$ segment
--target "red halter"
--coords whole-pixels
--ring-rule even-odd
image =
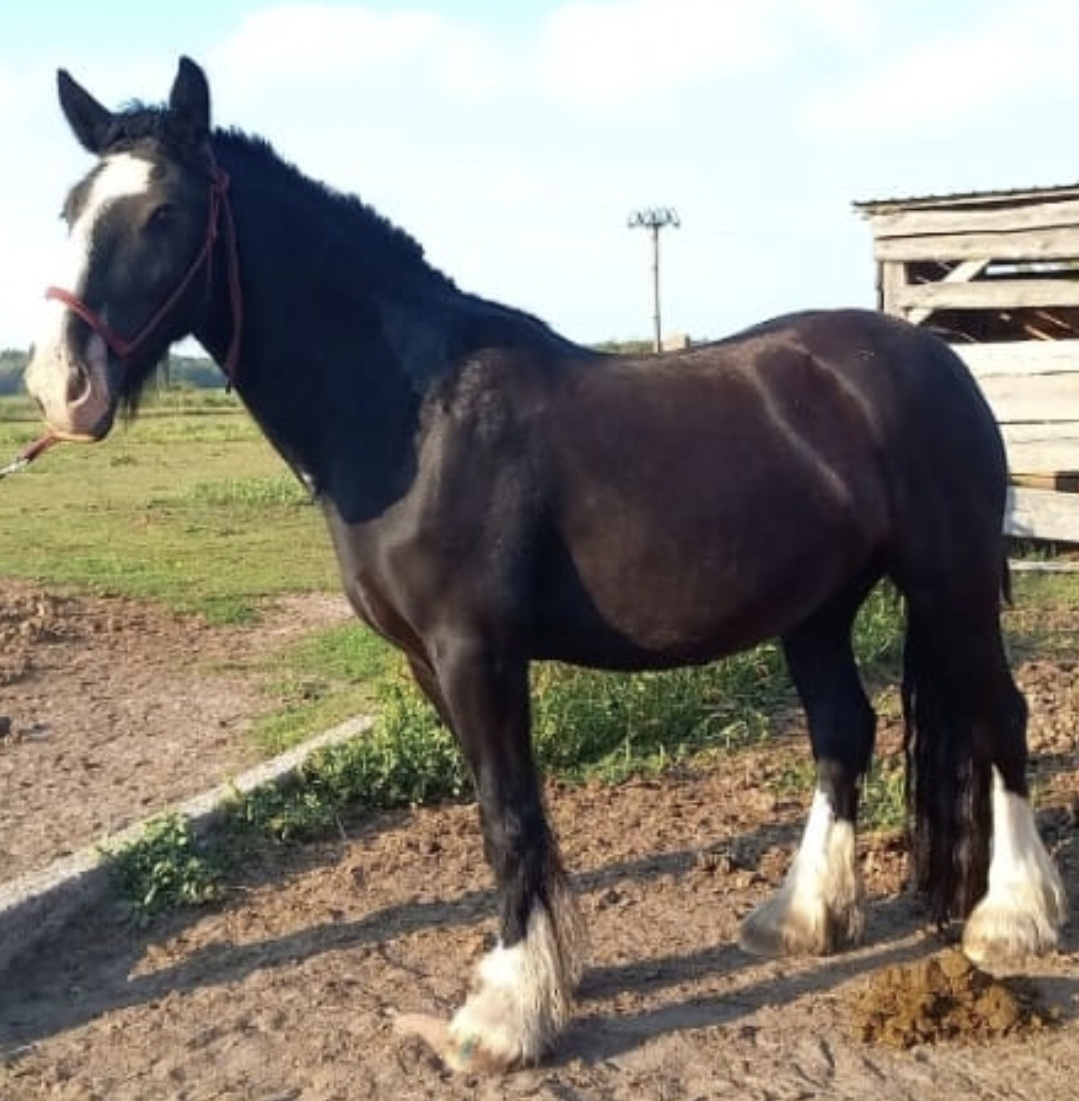
[[[45,292],[46,299],[59,301],[89,325],[121,362],[127,361],[151,336],[182,296],[200,270],[206,266],[208,281],[212,273],[213,249],[219,234],[219,220],[223,217],[227,242],[228,284],[233,324],[232,334],[223,369],[227,377],[232,381],[239,357],[243,316],[235,225],[228,198],[229,176],[217,165],[210,154],[210,195],[208,225],[204,243],[177,287],[135,336],[128,340],[116,333],[101,316],[70,291],[56,286],[49,286]]]

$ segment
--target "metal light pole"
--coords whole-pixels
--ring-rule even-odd
[[[675,208],[661,207],[640,209],[631,213],[627,222],[628,228],[644,228],[650,230],[652,243],[653,311],[654,329],[653,346],[655,353],[661,352],[662,345],[659,268],[659,231],[668,225],[678,229],[680,225],[679,217]]]

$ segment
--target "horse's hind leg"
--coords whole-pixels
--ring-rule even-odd
[[[942,556],[933,568],[900,582],[908,601],[908,624],[904,658],[904,705],[913,775],[913,849],[917,887],[927,893],[933,917],[938,921],[969,916],[963,939],[965,953],[976,962],[1000,964],[1053,947],[1066,909],[1061,881],[1038,835],[1027,789],[1027,705],[1012,678],[1004,649],[1000,621],[1001,559],[970,554],[947,570]]]
[[[817,774],[817,787],[798,851],[780,890],[747,916],[738,937],[741,948],[759,954],[828,954],[860,941],[864,923],[860,884],[855,861],[855,834],[860,779],[868,767],[875,739],[875,715],[863,688],[851,647],[851,628],[863,591],[844,595],[782,639],[788,666],[807,715]]]
[[[1027,788],[1027,705],[1012,679],[1000,636],[999,615],[995,607],[982,623],[972,616],[950,638],[951,652],[945,659],[952,668],[961,708],[969,712],[974,738],[975,759],[992,765],[991,821],[992,835],[987,891],[970,914],[963,935],[964,953],[975,962],[1000,966],[1053,949],[1066,914],[1066,898],[1059,875],[1038,834]]]

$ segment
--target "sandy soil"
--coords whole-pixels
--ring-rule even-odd
[[[551,788],[550,807],[590,926],[593,949],[576,1022],[544,1065],[498,1079],[450,1077],[420,1042],[394,1033],[398,1012],[451,1013],[467,988],[470,966],[491,941],[493,904],[472,806],[449,806],[343,822],[338,839],[259,853],[224,902],[210,910],[173,915],[141,931],[128,925],[115,901],[83,916],[62,938],[0,976],[0,1099],[316,1101],[374,1098],[696,1099],[701,1098],[798,1099],[1079,1098],[1079,939],[1073,919],[1058,954],[1029,968],[1038,1014],[1024,1028],[987,1041],[971,1032],[906,1048],[866,1037],[865,992],[894,966],[944,958],[945,941],[924,929],[917,902],[903,891],[904,855],[896,837],[863,837],[860,858],[871,898],[866,948],[829,960],[758,961],[732,944],[739,919],[780,882],[804,818],[809,792],[792,797],[778,780],[794,755],[807,754],[801,736],[764,749],[746,750],[716,769],[612,788]],[[0,739],[0,837],[5,873],[39,862],[227,774],[248,758],[242,731],[264,701],[226,665],[229,654],[340,613],[338,604],[286,608],[253,632],[218,632],[128,604],[53,597],[26,587],[5,588],[0,618],[0,711],[11,727]],[[1072,656],[1023,662],[1018,673],[1035,709],[1031,732],[1044,835],[1062,868],[1074,911],[1079,905],[1079,704]],[[881,746],[894,748],[895,730],[884,729]]]
[[[256,627],[214,629],[195,617],[180,618],[155,607],[122,600],[50,593],[34,585],[5,579],[0,582],[0,882],[31,871],[232,776],[260,757],[247,735],[252,719],[272,706],[272,700],[258,691],[259,681],[273,674],[243,672],[239,667],[321,626],[348,618],[347,602],[338,593],[291,597],[266,606]]]

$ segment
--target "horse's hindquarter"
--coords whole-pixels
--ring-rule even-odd
[[[543,414],[542,439],[554,550],[542,560],[535,608],[542,648],[552,656],[587,655],[593,634],[617,636],[626,647],[627,661],[672,660],[713,656],[782,632],[819,604],[840,581],[866,568],[888,523],[887,498],[871,426],[857,394],[802,350],[778,340],[752,342],[750,347],[715,346],[671,359],[606,363],[580,372]]]

